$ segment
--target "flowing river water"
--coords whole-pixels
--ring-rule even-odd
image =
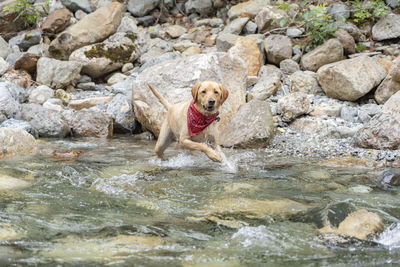
[[[369,178],[380,175],[382,171],[365,168],[324,167],[320,160],[308,161],[273,155],[264,150],[225,150],[226,164],[215,164],[198,152],[190,153],[172,145],[166,152],[167,159],[162,161],[153,157],[154,141],[135,140],[134,137],[120,136],[109,140],[40,140],[40,155],[0,161],[0,176],[13,177],[25,181],[26,186],[17,190],[4,190],[0,192],[0,266],[12,265],[21,266],[147,266],[294,266],[400,266],[400,221],[399,188],[367,187]],[[322,221],[331,213],[339,216],[347,211],[363,208],[378,213],[385,225],[383,232],[363,241],[352,239],[342,242],[326,239],[318,233]],[[235,213],[221,204],[247,200],[255,202],[250,213],[245,209]],[[264,214],[266,202],[277,206],[272,214]],[[69,150],[79,151],[72,158],[59,153]]]

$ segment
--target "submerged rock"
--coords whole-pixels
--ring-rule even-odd
[[[0,174],[0,191],[11,191],[20,190],[29,187],[31,184],[29,182],[12,177],[3,175]],[[0,241],[1,239],[1,229],[0,230]],[[1,154],[0,157],[1,159]],[[1,228],[1,224],[0,227]]]
[[[0,128],[0,159],[11,156],[28,155],[36,153],[38,150],[38,145],[34,137],[30,134],[24,130],[20,129],[6,128]]]
[[[17,229],[17,230],[10,224],[4,223],[0,223],[0,241],[4,241],[15,240],[20,239],[26,236],[23,232]],[[0,175],[0,185],[2,181],[2,178]],[[1,188],[1,184],[0,186]]]

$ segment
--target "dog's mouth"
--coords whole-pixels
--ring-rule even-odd
[[[215,106],[205,105],[203,105],[204,110],[208,112],[213,112],[215,108]]]

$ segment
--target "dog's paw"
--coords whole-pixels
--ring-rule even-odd
[[[212,161],[217,162],[222,162],[222,158],[220,154],[213,150],[211,150],[207,152],[207,155]]]

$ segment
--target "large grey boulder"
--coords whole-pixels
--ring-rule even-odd
[[[256,148],[265,146],[267,142],[272,136],[274,130],[272,114],[268,102],[257,100],[253,100],[243,105],[242,105],[222,132],[220,136],[221,145],[228,147]]]
[[[32,46],[35,45],[39,44],[41,40],[41,32],[38,30],[30,30],[32,31],[28,31],[20,33],[16,36],[10,39],[8,44],[12,47],[16,44],[21,50],[25,51]]]
[[[111,101],[107,106],[106,113],[112,117],[114,122],[114,132],[121,133],[131,133],[135,131],[136,124],[136,119],[134,114],[131,100],[126,96],[122,94],[117,94]]]
[[[116,70],[120,69],[126,63],[134,62],[141,55],[136,45],[132,43],[108,42],[101,43],[85,46],[76,50],[70,55],[69,60],[79,62],[82,64],[82,73],[89,75],[93,78],[97,78]]]
[[[342,45],[338,39],[330,39],[323,44],[319,46],[313,50],[302,56],[301,61],[301,65],[305,70],[316,71],[321,67],[327,64],[339,61],[344,59],[344,51]]]
[[[283,97],[278,100],[278,106],[281,112],[282,118],[284,121],[289,122],[302,115],[306,114],[310,111],[310,107],[311,103],[308,99],[306,94],[302,92],[295,92],[287,95]]]
[[[89,137],[104,138],[108,138],[112,137],[113,133],[113,122],[111,116],[104,114],[99,110],[95,110],[87,109],[78,111],[70,110],[65,110],[63,113],[64,116],[71,128],[71,132],[72,136],[77,137]]]
[[[228,12],[228,16],[231,20],[237,17],[242,14],[247,14],[252,16],[253,17],[257,15],[263,7],[270,4],[270,0],[251,0],[246,2],[240,3],[230,8]]]
[[[7,118],[14,118],[19,117],[20,111],[20,104],[26,100],[28,96],[27,92],[21,87],[13,83],[7,82],[0,82],[0,114]]]
[[[366,148],[383,149],[399,149],[400,147],[400,91],[391,96],[389,99],[383,106],[381,112],[376,115],[370,119],[368,123],[357,132],[355,136],[354,141],[357,146]]]
[[[260,69],[258,76],[258,80],[250,92],[255,99],[261,100],[265,100],[276,93],[282,86],[281,82],[282,72],[280,69],[273,65],[263,65]]]
[[[36,153],[38,150],[38,145],[34,137],[23,129],[4,128],[0,128],[0,159],[12,156],[30,155]]]
[[[80,77],[80,72],[82,68],[82,63],[75,61],[63,61],[45,57],[43,57],[38,60],[37,65],[37,83],[45,85],[55,89],[64,88],[73,83],[77,82]]]
[[[400,37],[400,15],[394,14],[387,14],[387,15],[379,20],[372,28],[372,37],[375,41],[379,41],[396,38]]]
[[[267,61],[272,64],[279,65],[281,61],[285,60],[286,59],[290,59],[292,55],[292,43],[290,38],[286,36],[277,34],[273,34],[269,36],[264,40],[264,48],[266,53]]]
[[[160,0],[129,0],[127,8],[130,13],[136,17],[142,17],[146,15],[160,3]]]
[[[205,80],[213,80],[220,83],[229,90],[229,96],[220,110],[221,119],[218,123],[220,130],[227,124],[240,105],[245,104],[245,98],[247,74],[247,69],[243,60],[237,57],[218,52],[214,53],[196,55],[181,59],[164,62],[146,69],[139,74],[133,85],[132,98],[134,108],[134,112],[139,122],[147,129],[151,131],[158,136],[161,125],[166,113],[166,109],[151,92],[148,87],[148,83],[152,85],[166,98],[169,103],[173,104],[191,99],[191,88],[198,83]]]
[[[64,119],[61,113],[56,111],[47,109],[37,104],[21,104],[21,118],[31,124],[33,128],[37,131],[40,137],[65,138],[70,132],[70,128]]]
[[[376,61],[376,60],[367,56],[361,56],[326,65],[320,68],[317,73],[317,78],[319,83],[327,96],[332,98],[349,101],[355,101],[366,94],[375,87],[385,78],[386,74],[385,70]]]
[[[124,5],[118,2],[113,2],[105,6],[86,16],[82,19],[57,36],[50,44],[48,51],[51,56],[60,59],[68,59],[69,55],[75,50],[86,45],[97,43],[102,41],[112,34],[115,33],[121,21],[124,9]]]
[[[375,92],[374,97],[378,104],[384,104],[390,97],[398,91],[400,90],[400,57],[397,57],[395,61],[388,74],[379,86]]]

